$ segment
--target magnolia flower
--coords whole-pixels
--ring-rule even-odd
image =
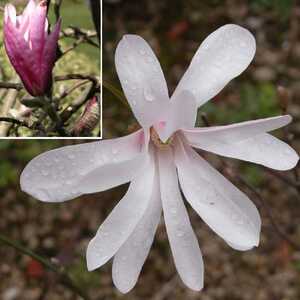
[[[15,7],[11,4],[5,5],[4,20],[4,42],[7,54],[11,63],[21,79],[28,92],[33,96],[42,96],[50,89],[52,81],[52,70],[54,66],[56,58],[57,42],[59,37],[60,27],[60,20],[54,27],[52,33],[48,34],[47,8],[46,1],[41,1],[37,4],[34,0],[30,0],[22,14],[17,17]]]
[[[113,257],[112,275],[114,283],[121,292],[125,293],[134,287],[150,249],[162,212],[176,268],[183,282],[192,290],[200,290],[203,286],[203,260],[196,236],[192,228],[181,194],[180,189],[190,204],[201,217],[228,245],[238,250],[247,250],[258,245],[261,226],[261,220],[255,205],[241,192],[197,154],[193,148],[198,148],[228,157],[237,158],[280,170],[286,170],[295,166],[298,160],[298,154],[286,144],[267,133],[288,124],[292,119],[288,115],[240,123],[227,126],[217,126],[206,128],[194,128],[196,118],[197,108],[213,97],[232,79],[241,73],[249,64],[253,58],[256,46],[254,37],[245,29],[236,25],[225,25],[214,32],[205,39],[196,53],[187,71],[170,99],[166,83],[159,63],[151,49],[141,37],[134,35],[125,35],[117,47],[115,58],[117,71],[123,88],[134,114],[143,129],[121,138],[65,147],[47,152],[33,159],[26,167],[21,176],[21,189],[43,202],[59,202],[68,200],[84,194],[103,191],[127,182],[131,182],[126,194],[100,227],[87,247],[87,263],[89,271],[99,268]]]

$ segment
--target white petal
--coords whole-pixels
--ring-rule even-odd
[[[122,87],[136,118],[143,127],[150,127],[156,122],[160,121],[160,118],[166,110],[169,100],[167,87],[165,79],[159,63],[153,52],[149,46],[141,37],[134,35],[125,35],[118,45],[115,56],[115,62],[117,71]]]
[[[193,230],[179,190],[177,174],[173,159],[172,154],[169,150],[164,150],[159,153],[159,165],[160,185],[163,208],[164,218],[172,252],[177,270],[183,282],[190,288],[197,291],[202,289],[203,285],[203,272],[204,270],[202,256],[196,236]]]
[[[135,285],[137,281],[143,265],[147,257],[154,239],[154,237],[161,215],[162,208],[160,196],[158,174],[156,175],[151,198],[147,208],[142,218],[126,242],[121,247],[116,254],[113,261],[112,273],[115,286],[123,293],[129,292]]]
[[[194,93],[198,106],[202,105],[221,91],[228,82],[243,72],[248,67],[254,56],[256,49],[256,44],[253,35],[247,30],[237,25],[229,24],[219,28],[207,37],[200,46],[192,60],[190,65],[180,82],[173,95],[176,95],[183,90],[188,90]]]
[[[263,165],[274,169],[283,170],[287,170],[293,168],[297,163],[299,158],[298,155],[289,145],[270,135],[264,132],[270,131],[286,125],[291,121],[291,116],[281,116],[279,117],[270,118],[240,123],[227,126],[219,126],[208,128],[204,128],[189,130],[185,130],[184,134],[190,144],[195,147],[221,155],[248,161]]]
[[[193,128],[195,124],[197,115],[197,105],[193,94],[187,91],[183,91],[170,101],[170,104],[165,117],[161,120],[166,122],[164,122],[165,126],[154,126],[162,141],[166,142],[169,137],[176,131],[179,129],[186,129]]]
[[[9,17],[9,19],[16,27],[17,18],[16,14],[16,10],[14,6],[10,3],[5,5],[5,14],[4,12],[5,18],[5,22],[7,22]]]
[[[248,198],[245,194],[240,191],[223,176],[198,155],[193,149],[179,142],[176,146],[176,152],[175,156],[179,179],[184,194],[187,200],[204,221],[221,237],[237,250],[246,250],[258,245],[261,226],[261,220],[258,211],[255,206]]]
[[[99,228],[94,238],[90,242],[87,249],[87,262],[88,270],[93,270],[103,265],[112,257],[113,257],[120,248],[129,237],[144,214],[148,206],[151,199],[154,182],[154,173],[155,168],[153,159],[151,158],[146,168],[142,170],[139,175],[132,181],[126,194]]]
[[[289,124],[292,120],[291,115],[286,115],[282,116],[279,116],[268,118],[249,121],[223,126],[215,126],[198,128],[188,129],[184,130],[184,133],[188,140],[197,143],[201,139],[208,139],[217,140],[225,144],[237,142],[251,138],[259,134],[271,131],[280,128]]]
[[[135,133],[121,138],[69,146],[64,147],[46,152],[36,157],[26,166],[21,175],[20,181],[21,189],[39,200],[47,202],[59,202],[75,198],[85,192],[89,193],[99,191],[98,184],[103,191],[105,187],[101,180],[108,184],[106,188],[110,188],[113,181],[116,185],[130,181],[133,172],[128,173],[128,179],[120,175],[119,182],[114,178],[108,178],[110,174],[102,174],[105,178],[97,177],[98,181],[92,181],[94,186],[85,181],[89,189],[85,188],[82,183],[95,169],[98,170],[101,166],[110,171],[105,165],[114,163],[114,167],[118,169],[118,165],[122,166],[123,162],[133,160],[140,155],[143,147],[143,132],[139,131]],[[113,171],[111,176],[115,176]]]

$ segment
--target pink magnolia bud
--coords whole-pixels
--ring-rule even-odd
[[[56,59],[57,43],[59,36],[61,22],[59,21],[54,27],[52,33],[48,34],[47,8],[46,1],[41,1],[37,3],[33,0],[29,0],[27,6],[21,15],[17,16],[15,7],[10,4],[5,5],[4,22],[4,40],[6,51],[11,63],[22,80],[25,87],[32,96],[42,96],[50,89],[52,82],[52,71]]]
[[[72,131],[73,135],[78,136],[85,136],[89,135],[94,128],[98,125],[99,125],[100,119],[100,109],[99,100],[97,96],[94,96],[93,98],[89,100],[82,115],[80,117],[75,123],[75,125]]]

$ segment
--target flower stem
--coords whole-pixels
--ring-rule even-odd
[[[105,80],[102,80],[102,84],[104,88],[105,88],[112,94],[117,97],[117,98],[122,104],[128,108],[130,108],[130,107],[126,99],[121,91],[120,91],[116,88],[110,83]]]
[[[57,266],[52,263],[47,259],[43,257],[15,241],[9,238],[2,234],[0,234],[0,242],[6,245],[11,247],[25,255],[26,255],[34,259],[39,262],[45,267],[49,270],[57,274],[59,278],[61,284],[62,284],[71,290],[85,300],[90,300],[89,296],[78,286],[77,285],[64,268]]]

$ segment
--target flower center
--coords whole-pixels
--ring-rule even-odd
[[[150,129],[150,135],[151,139],[155,146],[162,150],[167,149],[171,146],[172,146],[173,142],[173,135],[169,137],[167,141],[165,142],[161,141],[161,140],[158,134],[154,128],[152,126]]]

